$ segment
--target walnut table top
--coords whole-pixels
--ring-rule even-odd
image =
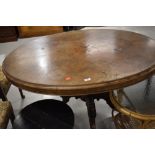
[[[41,37],[18,48],[6,57],[3,63],[3,71],[7,78],[15,85],[23,89],[38,93],[69,96],[92,94],[119,88],[134,84],[146,78],[155,72],[155,41],[148,37],[136,33],[118,30],[105,30],[90,30],[65,32],[49,36]]]

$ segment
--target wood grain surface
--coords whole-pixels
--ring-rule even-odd
[[[7,56],[3,63],[3,71],[7,78],[15,85],[23,89],[44,94],[67,95],[73,96],[74,95],[82,95],[99,93],[134,84],[146,78],[155,72],[155,41],[148,37],[136,33],[118,30],[103,30],[91,30],[79,31],[65,32],[44,37],[41,37],[20,47]]]
[[[51,34],[63,32],[63,26],[18,26],[19,37],[21,38],[28,37],[33,37],[38,36],[49,35]]]

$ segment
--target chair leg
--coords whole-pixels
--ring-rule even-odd
[[[2,97],[2,101],[8,101],[8,100],[5,94],[2,94],[1,99]]]
[[[25,97],[25,95],[23,93],[21,88],[19,88],[19,91],[22,98],[23,100]]]
[[[10,117],[9,117],[12,125],[12,127],[15,119],[15,116],[14,111],[12,105],[11,108]]]
[[[11,123],[13,124],[15,118],[14,111],[12,109],[10,116]]]
[[[8,101],[8,100],[2,88],[0,86],[0,97],[2,100],[3,101]]]

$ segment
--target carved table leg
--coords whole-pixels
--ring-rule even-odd
[[[91,129],[95,129],[96,127],[95,119],[96,117],[96,110],[95,103],[93,98],[89,97],[87,98],[86,96],[85,100],[88,112],[88,114],[90,126]]]
[[[110,99],[109,92],[103,92],[105,93],[95,94],[80,96],[75,96],[76,100],[77,99],[79,98],[85,102],[87,107],[89,120],[90,126],[91,129],[95,129],[96,127],[95,119],[96,117],[96,109],[94,100],[97,99],[97,100],[102,99],[104,99],[107,103],[112,109],[115,109]],[[67,103],[72,96],[61,96],[63,100],[64,103]]]
[[[85,102],[87,107],[88,114],[90,127],[91,129],[95,129],[96,127],[95,119],[96,117],[96,109],[94,100],[94,96],[92,95],[88,95],[84,96],[77,96],[74,98],[78,99],[79,98]]]
[[[66,103],[70,101],[68,100],[72,97],[70,96],[61,96],[64,103]]]
[[[95,94],[90,95],[92,96],[94,100],[96,99],[97,100],[104,99],[109,106],[113,109],[115,109],[111,101],[110,97],[110,93],[108,92],[103,92],[105,93]]]

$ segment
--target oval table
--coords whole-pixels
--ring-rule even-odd
[[[94,99],[95,94],[100,94],[99,96],[104,92],[128,86],[134,84],[147,78],[155,72],[155,41],[150,38],[140,34],[126,31],[101,29],[99,30],[93,29],[95,30],[89,30],[65,32],[49,36],[41,37],[18,48],[6,57],[3,63],[3,71],[6,76],[14,85],[26,90],[39,93],[63,96],[64,100],[68,100],[69,96],[74,96],[79,97],[84,100],[87,104],[89,119],[91,128],[95,128],[95,117],[96,115]]]

